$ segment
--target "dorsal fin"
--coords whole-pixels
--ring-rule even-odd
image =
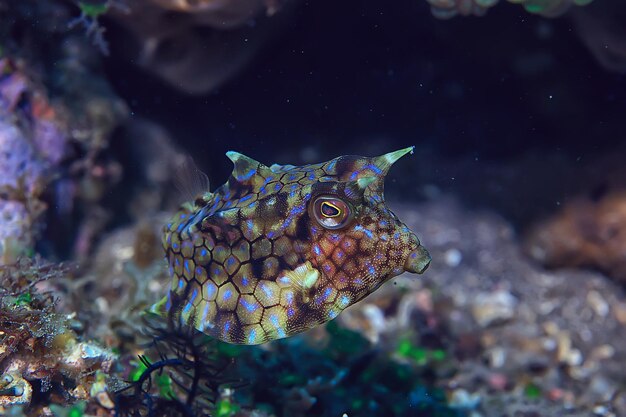
[[[241,182],[245,182],[251,179],[257,173],[264,176],[271,175],[271,169],[260,162],[259,162],[243,154],[233,151],[227,151],[226,156],[233,162],[234,166],[232,173],[232,177]]]
[[[198,168],[191,156],[185,155],[180,163],[176,166],[175,171],[174,182],[176,187],[181,194],[185,201],[194,201],[199,195],[204,195],[210,192],[210,183],[207,175]]]

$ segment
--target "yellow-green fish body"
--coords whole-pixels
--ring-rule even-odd
[[[407,148],[378,157],[342,156],[321,164],[298,166],[267,166],[234,151],[226,154],[234,162],[234,170],[227,182],[212,193],[208,192],[185,204],[164,229],[163,241],[172,281],[171,289],[163,300],[153,306],[152,311],[162,314],[172,314],[201,331],[226,342],[242,344],[257,344],[293,335],[335,318],[342,310],[371,293],[387,280],[405,271],[422,274],[430,262],[430,257],[417,238],[385,205],[383,194],[384,177],[393,163],[414,148]]]

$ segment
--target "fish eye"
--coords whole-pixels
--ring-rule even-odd
[[[313,202],[313,215],[319,224],[328,229],[338,229],[347,225],[352,218],[352,209],[347,203],[337,197],[325,196],[318,196]]]

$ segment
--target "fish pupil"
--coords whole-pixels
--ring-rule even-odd
[[[321,205],[321,211],[324,216],[330,218],[339,216],[341,214],[341,210],[338,207],[331,203],[327,202],[323,202]]]

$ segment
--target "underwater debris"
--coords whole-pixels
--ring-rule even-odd
[[[399,363],[424,371],[423,377],[444,389],[447,397],[476,407],[467,412],[487,416],[518,412],[522,415],[564,415],[589,416],[594,405],[601,404],[617,416],[626,412],[619,399],[623,397],[621,357],[625,354],[626,340],[623,289],[599,273],[568,270],[554,272],[539,268],[523,254],[512,227],[495,214],[469,211],[448,198],[441,198],[419,206],[395,203],[396,213],[411,227],[419,226],[434,259],[442,259],[451,249],[463,253],[462,268],[456,263],[437,263],[421,281],[399,277],[344,313],[336,321],[363,335],[375,327],[378,342],[375,347],[384,351],[393,350],[393,356]],[[473,311],[482,293],[483,301],[491,305],[489,314],[474,316]],[[364,312],[374,307],[383,315],[384,325],[378,326],[379,317]]]
[[[123,12],[129,12],[123,0],[84,0],[75,2],[80,10],[80,16],[72,20],[68,24],[68,28],[71,29],[81,26],[85,31],[86,37],[91,40],[92,44],[98,48],[103,55],[109,55],[109,46],[104,36],[106,30],[100,23],[99,18],[104,15],[110,12],[111,8],[117,8]]]
[[[129,373],[128,382],[116,392],[114,397],[116,416],[190,416],[213,415],[213,411],[225,405],[218,403],[220,385],[229,381],[222,376],[231,362],[229,358],[219,356],[213,340],[189,327],[178,322],[169,320],[165,323],[146,317],[144,336],[153,339],[139,356],[139,361],[133,371]]]
[[[17,264],[0,266],[0,414],[8,407],[18,405],[29,406],[27,415],[40,415],[41,408],[51,403],[66,404],[89,398],[90,388],[95,380],[94,375],[97,370],[108,372],[116,355],[91,341],[81,340],[75,331],[76,324],[72,316],[56,311],[55,288],[65,281],[70,270],[67,266],[49,264],[37,259],[21,259]]]
[[[251,345],[291,336],[333,319],[344,309],[365,297],[391,278],[405,272],[423,274],[430,262],[430,256],[417,237],[385,205],[382,190],[386,174],[396,161],[412,151],[411,147],[376,157],[342,156],[323,163],[303,166],[277,165],[267,166],[236,152],[226,153],[235,165],[228,182],[213,192],[199,189],[196,199],[183,205],[166,226],[163,241],[173,282],[169,293],[150,310],[164,316],[172,315],[201,331],[226,342]],[[175,296],[184,300],[183,304],[172,303]]]
[[[143,325],[140,319],[143,311],[162,296],[163,288],[168,279],[158,242],[162,222],[166,219],[166,215],[146,217],[140,223],[124,228],[120,228],[104,236],[96,246],[89,264],[70,285],[69,297],[72,309],[82,312],[85,322],[85,331],[112,346],[123,350],[132,349],[141,340],[140,336]]]
[[[358,333],[342,328],[334,321],[325,326],[329,334],[326,348],[312,347],[309,340],[311,333],[280,340],[261,346],[246,346],[217,343],[218,350],[234,358],[233,364],[228,370],[227,375],[236,375],[248,383],[234,390],[231,400],[240,405],[242,411],[255,408],[280,417],[322,417],[348,415],[352,417],[363,417],[375,415],[394,417],[407,416],[415,417],[448,416],[462,416],[459,412],[448,407],[442,391],[428,384],[428,369],[408,366],[391,358],[391,351],[373,346]]]

